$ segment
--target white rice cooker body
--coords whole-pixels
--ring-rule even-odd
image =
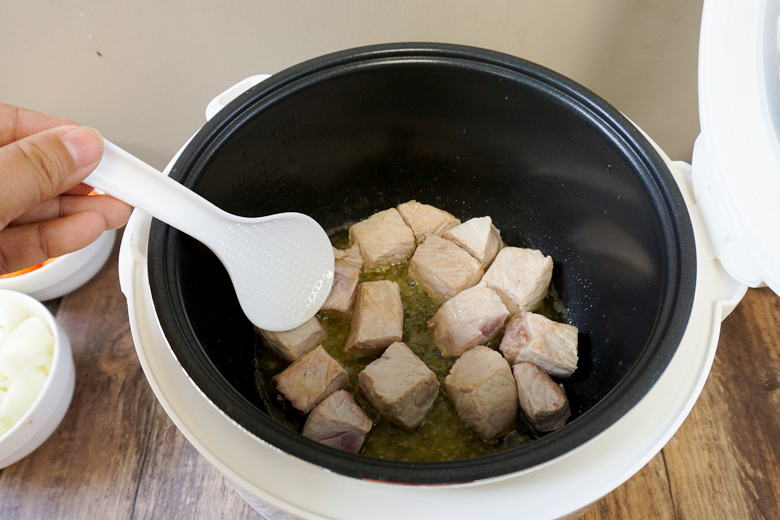
[[[683,195],[692,221],[697,249],[697,280],[691,316],[679,347],[664,373],[641,401],[605,431],[579,447],[547,463],[507,475],[466,484],[427,486],[396,485],[345,477],[289,455],[246,431],[210,402],[185,373],[165,339],[152,302],[146,262],[150,216],[136,210],[125,231],[119,256],[120,282],[127,299],[133,337],[142,367],[156,396],[178,428],[204,457],[236,484],[237,489],[260,512],[269,518],[412,520],[446,516],[452,520],[480,518],[503,519],[517,518],[519,506],[525,518],[558,518],[581,510],[622,484],[655,456],[682,424],[700,394],[712,364],[723,320],[742,298],[748,286],[767,285],[780,292],[780,241],[771,239],[780,216],[780,205],[770,203],[780,198],[780,149],[777,138],[780,121],[773,118],[770,106],[780,107],[780,79],[776,66],[780,53],[777,28],[780,3],[768,0],[742,0],[738,2],[706,2],[702,26],[700,66],[702,134],[696,142],[693,171],[686,163],[673,162],[659,149]],[[206,107],[209,119],[237,95],[268,76],[252,76],[220,94]],[[164,173],[169,173],[177,154]]]

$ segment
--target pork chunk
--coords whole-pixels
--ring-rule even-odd
[[[460,220],[449,213],[430,205],[420,203],[414,200],[399,205],[397,209],[406,223],[412,230],[418,244],[422,243],[428,235],[434,234],[440,236],[447,230],[460,224]]]
[[[265,344],[286,360],[293,361],[310,351],[320,343],[325,334],[324,330],[316,317],[312,317],[310,320],[296,328],[289,331],[276,332],[268,331],[256,328],[265,341]]]
[[[353,246],[347,249],[341,250],[333,248],[335,261],[336,265],[340,265],[353,268],[359,271],[362,269],[363,261],[358,245],[353,243]]]
[[[358,287],[350,333],[345,344],[345,350],[360,355],[369,355],[379,353],[394,342],[401,341],[403,333],[403,308],[398,284],[392,281],[382,280],[361,283]]]
[[[565,378],[571,376],[577,367],[578,359],[578,330],[575,326],[555,322],[539,314],[528,312],[521,312],[511,317],[506,327],[500,346],[500,350],[511,365],[522,362],[530,362],[552,375]]]
[[[413,429],[417,427],[431,407],[438,393],[439,384],[435,375],[411,350],[404,342],[395,342],[386,349],[382,356],[368,365],[357,377],[362,391],[367,400],[385,417],[404,428]]]
[[[409,276],[418,282],[425,291],[434,299],[440,302],[445,302],[461,291],[478,283],[483,274],[483,270],[481,264],[464,250],[452,242],[435,235],[429,235],[423,243],[416,250],[409,264]]]
[[[303,436],[331,447],[352,453],[358,453],[361,449],[368,433],[373,425],[371,420],[355,401],[351,394],[343,389],[331,394],[312,410],[305,423],[302,432]]]
[[[369,218],[352,225],[349,230],[349,238],[351,244],[357,243],[359,247],[364,263],[365,270],[372,270],[387,265],[404,261],[414,252],[416,244],[414,233],[404,221],[397,209],[392,208],[374,214]]]
[[[443,304],[427,324],[432,331],[435,343],[444,356],[458,356],[472,347],[489,342],[503,327],[509,313],[502,301],[494,291],[486,287],[477,286],[464,290]]]
[[[535,429],[540,432],[548,432],[561,428],[570,416],[570,408],[565,392],[561,386],[553,381],[548,374],[532,363],[523,362],[513,365],[512,370],[516,382],[520,407],[524,415]]]
[[[327,353],[323,346],[320,345],[294,362],[284,370],[272,378],[277,389],[285,399],[289,401],[296,410],[303,414],[309,413],[312,409],[329,395],[340,389],[347,383],[348,373],[340,364]]]
[[[356,289],[358,284],[359,276],[363,263],[359,248],[356,244],[346,250],[342,250],[334,249],[335,262],[333,284],[330,292],[321,310],[336,312],[344,314],[350,313],[355,299]]]
[[[443,237],[454,242],[465,250],[481,263],[484,269],[493,261],[496,255],[501,248],[501,236],[499,230],[493,225],[491,217],[485,216],[486,217],[473,218],[443,233]]]
[[[495,290],[512,314],[536,308],[546,295],[552,274],[553,262],[551,256],[544,256],[540,251],[513,247],[505,247],[499,251],[493,263],[485,274],[480,283]]]
[[[495,439],[510,431],[517,415],[518,405],[517,388],[509,365],[499,353],[485,346],[480,345],[469,349],[456,361],[445,380],[445,387],[459,417],[486,441]]]

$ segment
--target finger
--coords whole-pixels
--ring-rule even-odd
[[[18,271],[27,267],[41,263],[49,259],[75,251],[84,247],[96,240],[105,229],[105,222],[101,214],[94,212],[83,212],[53,220],[19,226],[10,227],[0,231],[0,274]]]
[[[102,215],[107,229],[117,229],[126,223],[130,215],[132,208],[126,204],[108,195],[82,196],[73,196],[63,195],[43,202],[8,224],[14,226],[54,219],[82,212],[93,211]]]
[[[65,195],[87,195],[93,192],[94,188],[85,184],[81,183],[68,190],[63,193]]]
[[[52,116],[38,112],[0,103],[0,146],[2,146],[50,128],[66,125],[77,125],[74,121],[64,118]]]
[[[98,132],[90,128],[78,127],[59,127],[43,131],[14,142],[0,148],[0,178],[3,187],[0,191],[0,229],[29,209],[78,185],[97,165],[102,155],[103,141]]]

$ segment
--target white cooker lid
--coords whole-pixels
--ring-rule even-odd
[[[699,106],[702,132],[695,144],[693,158],[693,179],[697,205],[701,212],[718,257],[730,275],[740,282],[755,287],[764,283],[780,295],[780,146],[778,142],[780,131],[780,0],[706,0],[704,8],[701,31],[699,66]]]

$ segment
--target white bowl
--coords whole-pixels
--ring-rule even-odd
[[[44,301],[60,297],[78,288],[94,276],[104,264],[110,255],[115,239],[116,231],[105,231],[95,242],[77,251],[59,257],[47,265],[27,273],[9,278],[0,279],[0,290],[11,290],[25,293],[39,300]]]
[[[0,436],[0,469],[11,465],[29,454],[37,448],[51,435],[62,420],[70,404],[74,392],[75,372],[70,343],[66,335],[49,311],[39,301],[28,295],[14,291],[0,290],[0,297],[11,299],[30,313],[43,319],[49,327],[54,338],[54,346],[52,362],[47,379],[40,393],[27,411],[7,432]]]

